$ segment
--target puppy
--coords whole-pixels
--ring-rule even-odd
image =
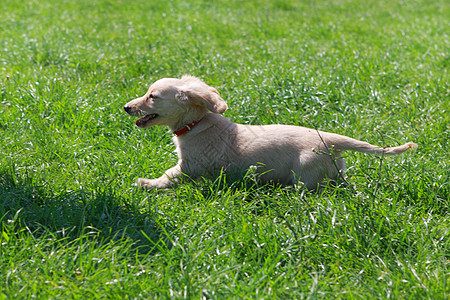
[[[418,147],[415,143],[409,142],[401,146],[389,148],[383,148],[345,136],[297,126],[281,125],[269,125],[257,126],[236,124],[219,115],[225,112],[228,107],[215,88],[209,86],[195,77],[184,76],[180,79],[166,78],[154,82],[145,95],[127,103],[124,108],[129,115],[142,117],[135,122],[138,127],[145,128],[156,125],[165,125],[173,132],[178,156],[178,163],[156,179],[138,179],[138,185],[145,189],[155,188],[162,189],[167,188],[185,178],[195,179],[213,174],[221,170],[227,173],[245,172],[250,166],[255,166],[260,180],[264,183],[271,182],[287,185],[294,185],[300,181],[310,190],[318,189],[330,180],[336,180],[345,170],[345,161],[340,157],[343,151],[349,150],[382,155],[395,155]]]

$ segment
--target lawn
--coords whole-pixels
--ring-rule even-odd
[[[251,0],[98,1],[0,0],[0,295],[0,299],[98,298],[281,299],[447,299],[450,295],[450,131],[449,58],[450,6],[447,1],[356,0]],[[133,185],[137,177],[157,177],[177,161],[171,133],[165,128],[138,129],[122,108],[126,102],[145,93],[150,83],[163,77],[179,77],[184,74],[194,75],[217,88],[230,107],[224,116],[240,124],[288,124],[305,126],[346,135],[382,146],[396,146],[414,140],[420,148],[397,157],[379,157],[356,153],[346,153],[348,185],[310,193],[300,188],[260,186],[252,174],[232,183],[226,176],[189,183],[166,190],[140,191]]]

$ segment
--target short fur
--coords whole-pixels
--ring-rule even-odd
[[[143,117],[136,122],[137,126],[144,128],[156,125],[166,125],[173,132],[196,120],[201,120],[193,129],[182,135],[174,137],[179,159],[177,165],[167,170],[164,175],[156,179],[138,179],[138,183],[141,188],[166,188],[186,177],[194,179],[223,170],[227,172],[244,172],[251,166],[256,166],[262,182],[272,182],[288,185],[294,185],[300,181],[309,189],[316,189],[330,180],[336,180],[345,170],[345,161],[340,157],[343,151],[350,150],[374,154],[395,155],[418,147],[413,141],[393,148],[383,148],[345,136],[297,126],[283,125],[269,125],[257,126],[236,124],[219,115],[227,110],[227,105],[216,90],[195,77],[184,76],[180,79],[166,78],[154,82],[144,96],[128,102],[124,108],[130,115]]]

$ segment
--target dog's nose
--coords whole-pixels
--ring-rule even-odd
[[[131,107],[126,105],[125,104],[124,109],[127,113],[130,113],[131,109]]]

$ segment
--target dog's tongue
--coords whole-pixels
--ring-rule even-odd
[[[136,125],[140,125],[140,124],[148,121],[151,117],[151,115],[148,115],[144,117],[139,119],[136,121]]]
[[[155,114],[151,114],[146,116],[142,118],[141,118],[136,121],[136,125],[138,125],[138,126],[142,124],[143,123],[145,123],[152,119],[156,117],[156,115]]]

